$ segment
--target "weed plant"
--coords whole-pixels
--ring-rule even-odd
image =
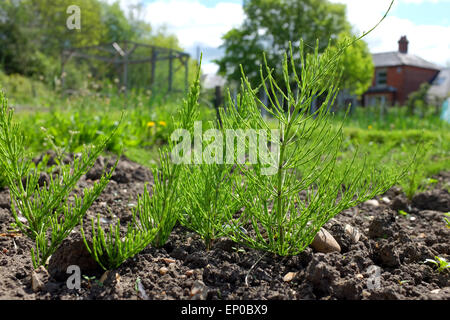
[[[80,155],[75,157],[72,164],[64,164],[61,159],[55,173],[51,175],[49,183],[44,182],[43,187],[38,184],[43,167],[34,165],[28,156],[24,146],[24,137],[19,126],[13,122],[13,111],[8,107],[8,103],[3,93],[0,93],[0,166],[4,168],[7,182],[10,191],[11,201],[11,210],[17,226],[21,231],[35,242],[35,247],[31,249],[32,262],[36,269],[39,265],[44,265],[46,261],[80,221],[95,200],[106,186],[113,173],[115,166],[90,188],[84,189],[81,197],[74,194],[74,201],[69,201],[69,195],[74,189],[79,179],[94,165],[95,161],[107,144],[111,136],[101,139],[96,145],[87,147]]]
[[[90,245],[85,234],[83,227],[81,229],[83,240],[88,251],[98,264],[105,270],[110,270],[119,267],[123,262],[132,257],[144,249],[154,238],[158,228],[143,231],[136,227],[136,225],[128,224],[127,230],[124,237],[121,236],[120,225],[120,220],[114,226],[110,225],[109,232],[105,233],[100,224],[100,218],[98,215],[96,224],[94,219],[91,220],[92,224],[92,242]]]
[[[450,220],[446,217],[449,217],[450,217],[450,212],[448,212],[443,215],[447,216],[445,217],[444,218],[444,222],[446,223],[446,227],[449,228],[450,228]]]
[[[266,106],[258,99],[257,90],[253,89],[243,73],[243,85],[235,106],[229,102],[227,110],[223,114],[224,124],[235,130],[237,125],[242,129],[269,129],[268,124],[259,111],[260,106],[277,119],[280,136],[278,140],[272,139],[272,147],[279,151],[274,160],[276,175],[266,175],[262,173],[263,166],[261,161],[253,165],[238,165],[241,171],[245,176],[248,182],[243,186],[236,184],[236,201],[243,201],[244,209],[239,218],[232,220],[233,240],[254,248],[272,252],[282,255],[294,255],[304,250],[312,241],[315,235],[326,222],[340,212],[387,190],[396,182],[399,176],[387,168],[379,171],[363,162],[355,162],[356,156],[347,164],[338,163],[337,157],[342,141],[342,125],[336,130],[332,129],[329,107],[333,102],[337,92],[336,80],[339,70],[339,57],[351,41],[342,43],[337,51],[327,50],[320,56],[317,49],[314,54],[303,57],[303,41],[300,45],[301,71],[298,75],[291,48],[289,53],[290,59],[285,55],[283,70],[285,91],[272,77],[272,70],[265,64],[265,75],[261,67],[261,87],[269,98],[270,105]],[[314,113],[310,108],[314,97],[325,95],[324,101]],[[278,97],[282,97],[284,105],[280,102]]]
[[[427,259],[426,258],[425,263],[430,263],[436,266],[438,272],[440,273],[445,271],[450,270],[450,265],[445,258],[442,258],[438,256],[435,256],[434,259]]]
[[[234,213],[240,210],[240,203],[235,200],[232,195],[235,182],[238,177],[233,176],[236,174],[232,165],[223,163],[213,163],[209,164],[198,164],[184,165],[183,172],[183,177],[181,180],[183,190],[188,191],[181,194],[183,206],[179,216],[180,223],[187,228],[195,231],[204,241],[207,250],[209,250],[214,242],[217,238],[227,236],[230,231],[228,224],[232,218]]]
[[[183,190],[181,181],[183,166],[172,161],[170,154],[175,142],[170,138],[168,145],[161,148],[160,157],[161,169],[153,171],[154,180],[153,193],[151,201],[145,201],[150,199],[149,191],[144,192],[143,197],[139,198],[138,207],[141,209],[138,215],[145,218],[140,220],[146,228],[150,228],[154,226],[154,221],[158,221],[160,225],[158,233],[153,244],[159,247],[165,244],[173,228],[178,220],[182,204],[182,194],[191,190]],[[193,133],[195,120],[199,117],[199,105],[198,101],[200,92],[200,63],[198,68],[196,77],[178,115],[178,121],[173,120],[176,129],[183,129]]]
[[[169,151],[173,145],[170,141],[168,146],[162,147],[159,154],[161,167],[153,170],[154,183],[151,191],[146,184],[143,194],[138,197],[137,206],[133,210],[132,222],[128,224],[126,234],[122,236],[120,230],[120,221],[114,225],[110,225],[110,230],[106,234],[97,218],[97,225],[92,218],[92,244],[91,246],[82,227],[82,235],[85,243],[93,258],[105,269],[113,269],[151,244],[157,247],[163,246],[167,241],[173,228],[178,220],[179,212],[181,208],[180,194],[182,191],[179,182],[181,166],[175,164],[170,160]],[[179,112],[179,122],[175,125],[179,128],[187,128],[192,131],[198,111],[198,98],[200,90],[200,69],[199,67],[196,79],[190,89],[188,96]]]

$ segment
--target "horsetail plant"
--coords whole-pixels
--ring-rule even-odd
[[[125,261],[141,251],[150,244],[160,248],[166,243],[170,234],[178,219],[181,204],[179,194],[180,190],[179,181],[181,166],[170,161],[169,150],[172,145],[169,141],[169,146],[164,147],[159,151],[160,167],[152,170],[154,181],[151,191],[146,183],[143,194],[138,197],[136,206],[133,210],[132,222],[128,224],[126,233],[121,237],[119,220],[115,225],[110,225],[110,229],[106,236],[97,217],[97,225],[92,218],[92,242],[90,246],[82,226],[82,234],[84,242],[92,256],[103,269],[115,269]],[[180,110],[180,121],[177,125],[178,128],[192,128],[198,112],[198,98],[200,90],[200,67],[198,68],[196,79],[190,89],[187,99],[183,101],[183,106]]]
[[[207,250],[210,249],[215,239],[228,235],[230,228],[226,226],[232,218],[233,214],[240,209],[240,203],[236,201],[232,196],[234,182],[237,178],[232,177],[235,173],[232,165],[224,163],[205,163],[201,164],[184,165],[183,176],[181,182],[184,190],[189,190],[182,195],[184,205],[180,213],[179,219],[181,224],[199,234],[204,241]]]
[[[127,231],[124,237],[121,237],[120,228],[120,220],[114,226],[110,224],[110,230],[106,235],[100,224],[100,217],[97,215],[97,224],[93,218],[92,221],[92,245],[89,244],[83,229],[81,229],[83,240],[88,251],[98,264],[105,270],[110,270],[119,267],[123,262],[132,257],[144,249],[154,238],[157,232],[157,228],[150,230],[141,230],[132,224],[128,224]]]
[[[74,195],[74,200],[69,202],[69,195],[74,189],[81,176],[88,172],[95,162],[114,132],[109,137],[103,138],[94,146],[86,147],[82,153],[74,158],[72,165],[60,163],[57,172],[50,175],[48,183],[44,182],[43,186],[39,186],[41,171],[39,166],[35,166],[27,155],[24,144],[24,138],[18,124],[13,123],[13,112],[8,106],[4,93],[0,93],[0,166],[4,168],[11,199],[11,210],[17,226],[21,231],[35,242],[35,248],[30,249],[33,265],[36,269],[39,265],[44,265],[46,261],[80,221],[95,200],[107,185],[113,173],[115,166],[90,188],[83,190],[83,196]]]
[[[157,226],[158,232],[152,244],[158,247],[163,246],[166,242],[179,217],[182,204],[181,194],[187,191],[182,189],[180,181],[182,175],[183,165],[174,160],[170,151],[174,149],[174,141],[170,138],[168,145],[160,149],[159,155],[160,163],[160,168],[153,170],[154,183],[151,196],[146,187],[144,193],[138,200],[137,215],[145,229],[151,230]],[[175,122],[175,133],[178,130],[187,130],[192,133],[194,129],[194,123],[198,116],[198,102],[200,91],[200,80],[201,56],[200,61],[197,71],[196,77],[185,100],[179,112],[179,121]]]
[[[270,125],[262,116],[259,107],[263,108],[277,120],[277,127],[270,132],[272,147],[272,152],[260,152],[268,148],[265,138],[258,145],[260,155],[256,163],[244,164],[238,162],[239,171],[246,177],[246,184],[236,183],[234,196],[236,201],[241,201],[245,207],[239,217],[231,220],[233,232],[231,236],[233,240],[254,248],[272,252],[281,255],[294,255],[304,250],[312,241],[322,226],[337,214],[344,210],[384,192],[394,185],[400,175],[386,168],[379,170],[373,167],[369,167],[365,161],[357,161],[356,153],[351,163],[341,163],[337,157],[342,140],[342,124],[339,128],[332,127],[330,107],[333,103],[338,91],[336,82],[339,77],[339,61],[345,49],[366,34],[359,38],[339,43],[336,48],[329,47],[320,55],[318,51],[318,43],[314,53],[305,57],[303,53],[303,41],[300,41],[300,74],[297,73],[292,47],[289,48],[289,60],[286,53],[282,68],[284,79],[283,87],[276,82],[265,59],[265,66],[260,69],[261,86],[269,100],[269,107],[258,98],[258,91],[252,88],[243,71],[241,92],[234,104],[229,94],[227,109],[222,111],[223,124],[231,129],[253,130],[269,130]],[[324,97],[323,101],[315,111],[312,106],[317,97]],[[261,156],[265,154],[271,159],[268,166]]]

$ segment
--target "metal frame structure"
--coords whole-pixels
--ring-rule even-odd
[[[157,61],[168,60],[168,92],[173,92],[173,76],[183,65],[185,70],[184,80],[185,90],[188,90],[188,78],[189,70],[188,63],[190,56],[188,53],[179,51],[172,49],[128,41],[123,41],[119,44],[117,42],[99,45],[74,48],[70,48],[63,50],[61,57],[61,74],[64,73],[65,66],[72,58],[79,58],[87,60],[90,65],[92,60],[102,61],[115,67],[119,74],[122,73],[122,81],[121,85],[124,87],[126,92],[128,88],[128,69],[131,64],[149,64],[150,80],[150,88],[153,87],[155,80],[155,72],[157,65]],[[142,56],[134,57],[133,55],[138,48],[143,48],[149,53]],[[174,70],[174,63],[177,59],[181,62],[181,66]],[[102,55],[89,53],[91,51],[96,51]],[[62,81],[62,85],[64,88],[64,77],[61,77]]]

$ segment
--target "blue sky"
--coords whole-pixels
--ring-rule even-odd
[[[154,27],[164,26],[171,32],[177,35],[181,44],[186,51],[195,56],[197,46],[202,49],[204,57],[204,73],[214,73],[217,68],[210,60],[217,58],[221,51],[216,48],[222,43],[221,37],[229,30],[241,24],[245,17],[242,8],[242,0],[119,0],[123,8],[134,3],[142,2],[144,6],[144,18]],[[395,0],[394,5],[389,15],[376,30],[365,38],[371,52],[397,51],[398,47],[397,40],[403,35],[407,35],[409,42],[409,52],[430,61],[443,66],[450,62],[450,0]],[[347,5],[347,16],[356,31],[361,32],[367,30],[378,22],[390,4],[391,0],[328,0],[337,3],[343,3]],[[116,0],[105,0],[111,2]]]
[[[394,8],[391,15],[401,18],[405,19],[409,19],[418,24],[431,25],[450,26],[450,2],[440,2],[433,2],[411,3],[400,2]]]

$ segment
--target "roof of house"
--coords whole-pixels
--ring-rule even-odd
[[[372,54],[373,60],[375,67],[387,67],[405,65],[418,67],[423,68],[436,70],[440,70],[441,68],[433,63],[427,61],[415,55],[405,53],[401,53],[397,51],[392,52],[388,52],[378,53]]]

